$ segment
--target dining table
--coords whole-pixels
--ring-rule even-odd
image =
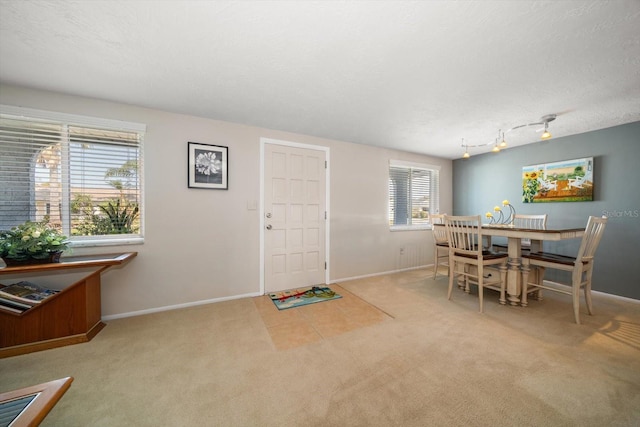
[[[507,278],[507,300],[510,305],[517,305],[520,303],[521,291],[521,277],[522,239],[531,239],[531,252],[537,252],[541,250],[543,241],[557,241],[570,239],[581,238],[584,234],[585,228],[560,228],[548,227],[544,229],[518,228],[510,225],[494,224],[482,224],[481,229],[482,236],[498,236],[507,238],[508,263]],[[444,226],[444,224],[434,224],[434,226]]]
[[[507,299],[510,305],[517,305],[520,303],[521,289],[521,275],[522,239],[531,239],[531,252],[537,252],[542,250],[542,241],[557,241],[570,239],[581,238],[584,234],[585,228],[558,228],[548,227],[544,229],[519,228],[508,225],[502,225],[482,224],[482,236],[498,236],[507,238],[508,261],[507,282]]]

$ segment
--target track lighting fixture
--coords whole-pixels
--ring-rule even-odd
[[[500,152],[500,147],[499,149],[497,141],[496,139],[495,144],[491,151],[494,153],[496,153]]]
[[[550,114],[542,117],[538,122],[528,123],[516,126],[513,127],[503,132],[499,129],[498,134],[498,138],[493,141],[483,144],[478,144],[472,145],[465,143],[464,138],[462,140],[462,147],[464,150],[463,158],[467,159],[471,156],[469,152],[469,148],[488,146],[493,146],[491,150],[492,152],[497,153],[502,149],[506,149],[508,145],[505,138],[505,134],[521,128],[540,125],[544,125],[544,127],[537,130],[537,132],[544,130],[541,136],[541,140],[549,140],[552,136],[548,129],[548,124],[556,119],[557,115],[555,114]],[[501,140],[500,144],[497,140]]]
[[[468,151],[468,148],[465,146],[464,141],[464,137],[462,140],[462,146],[465,147],[465,153],[463,155],[463,159],[467,159],[471,156],[470,155]]]
[[[502,132],[502,140],[499,146],[501,150],[507,148],[507,144],[505,140],[504,132]]]

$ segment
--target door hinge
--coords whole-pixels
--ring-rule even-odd
[[[327,262],[325,262],[324,264],[324,268],[326,271],[327,267]]]
[[[327,169],[327,163],[326,159],[324,163],[325,165],[325,169]]]
[[[327,213],[325,210],[324,214],[324,218],[326,221],[327,217]]]

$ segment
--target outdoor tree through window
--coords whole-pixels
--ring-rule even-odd
[[[8,229],[27,220],[36,221],[48,220],[51,225],[58,228],[74,242],[94,242],[99,245],[100,241],[139,239],[143,237],[141,156],[144,126],[89,118],[85,126],[81,117],[74,117],[70,121],[56,120],[57,113],[49,113],[53,118],[43,118],[48,112],[38,112],[35,118],[25,118],[26,114],[16,116],[5,111],[10,107],[3,106],[0,123],[0,229]]]

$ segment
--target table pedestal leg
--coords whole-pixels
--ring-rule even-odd
[[[522,292],[521,305],[525,308],[528,304],[527,300],[528,296],[527,294],[528,292],[528,284],[529,282],[530,266],[528,261],[522,265]]]
[[[508,300],[510,305],[518,305],[520,301],[520,268],[521,262],[520,258],[508,258],[507,286]]]
[[[520,272],[521,258],[521,238],[514,238],[508,237],[508,261],[507,284],[508,301],[510,305],[518,305],[520,301],[520,292],[521,288],[520,283],[521,276]]]

